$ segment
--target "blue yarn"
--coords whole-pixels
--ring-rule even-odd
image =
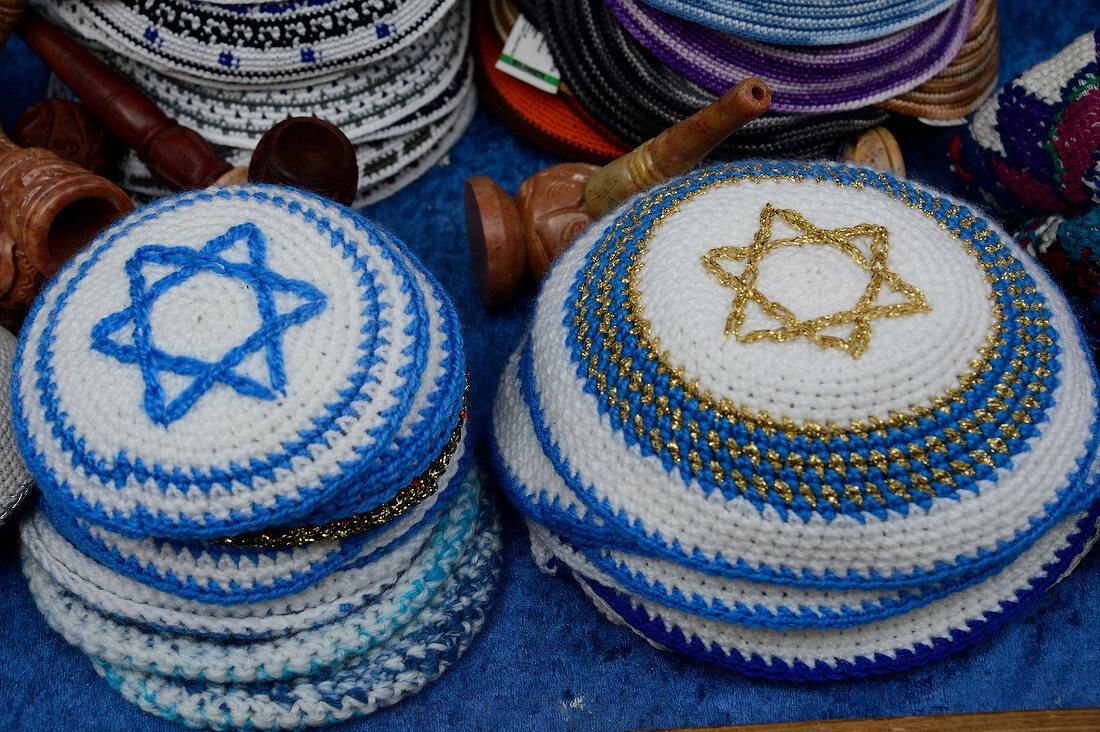
[[[56,530],[85,555],[123,576],[162,591],[208,604],[229,605],[262,601],[299,593],[336,571],[356,569],[378,560],[403,543],[434,519],[448,504],[461,485],[471,460],[471,451],[467,451],[460,460],[455,476],[440,493],[435,503],[401,535],[361,557],[357,557],[362,548],[381,532],[391,528],[385,524],[344,539],[322,559],[310,565],[309,569],[287,577],[278,577],[269,583],[257,583],[246,588],[236,585],[226,587],[212,581],[202,584],[189,577],[180,577],[170,572],[162,573],[154,567],[140,564],[133,556],[129,556],[95,536],[62,508],[44,499],[40,499],[40,506]],[[189,554],[195,558],[206,552],[216,560],[225,554],[237,562],[241,560],[258,561],[263,557],[274,558],[286,551],[231,546],[194,541],[161,540],[160,547],[169,547],[177,554]]]
[[[92,347],[125,363],[139,363],[146,385],[144,408],[155,424],[166,425],[184,415],[196,401],[216,383],[224,383],[243,395],[272,401],[280,393],[285,394],[285,374],[281,349],[281,331],[305,322],[326,308],[326,296],[308,283],[283,277],[266,268],[266,240],[258,226],[246,221],[212,240],[197,252],[187,247],[143,246],[126,262],[132,305],[99,321],[92,329]],[[149,312],[158,297],[202,271],[242,280],[255,292],[262,326],[242,344],[229,350],[217,363],[208,363],[196,358],[168,354],[153,346]],[[247,356],[261,348],[265,349],[271,387],[231,370]],[[159,379],[161,370],[196,378],[181,394],[167,404]],[[276,313],[273,292],[293,293],[307,302],[282,316]],[[147,288],[143,272],[145,264],[175,265],[180,268]],[[249,265],[227,262],[217,255],[243,240],[248,242]],[[113,334],[132,322],[134,346],[124,346],[110,338]]]
[[[356,390],[370,379],[378,330],[384,323],[377,298],[380,287],[368,262],[325,215],[327,211],[346,214],[347,210],[319,197],[309,196],[312,208],[283,198],[277,186],[229,191],[213,190],[182,195],[159,202],[107,232],[103,241],[80,266],[48,314],[39,313],[43,302],[40,298],[29,318],[47,317],[47,323],[35,354],[35,386],[56,439],[85,472],[109,484],[123,485],[128,476],[153,477],[165,489],[171,486],[185,491],[193,485],[207,491],[217,484],[231,491],[234,481],[248,486],[254,475],[270,475],[277,468],[289,468],[292,456],[307,455],[309,446],[320,443],[326,430],[339,430],[337,419],[351,412]],[[326,405],[325,412],[314,419],[315,428],[300,434],[301,440],[284,444],[283,451],[252,460],[249,465],[212,466],[206,470],[168,471],[158,465],[133,464],[123,451],[107,461],[88,449],[76,438],[57,397],[52,368],[54,329],[70,296],[106,250],[130,231],[164,212],[209,201],[234,199],[270,204],[315,225],[362,275],[367,323],[360,346],[363,354],[340,401]],[[389,495],[380,495],[366,470],[379,456],[392,449],[393,438],[413,401],[426,360],[427,342],[418,337],[427,320],[422,294],[407,266],[384,244],[388,238],[371,224],[352,214],[355,228],[366,233],[382,257],[389,260],[403,281],[402,290],[412,298],[410,331],[418,334],[411,347],[413,359],[401,372],[406,380],[396,391],[398,403],[386,416],[390,419],[369,434],[370,449],[361,449],[358,460],[345,463],[340,473],[323,477],[319,485],[302,487],[299,501],[280,496],[273,507],[253,505],[250,516],[237,515],[226,519],[208,515],[203,521],[170,517],[161,511],[138,506],[130,517],[90,503],[55,476],[36,447],[36,437],[29,434],[22,393],[26,386],[13,376],[13,418],[19,446],[39,484],[51,500],[65,504],[68,511],[129,537],[158,536],[169,538],[209,538],[299,521],[317,510],[316,505],[329,500],[336,506],[342,497],[370,496],[360,502],[376,506],[389,501],[411,476],[387,483]],[[18,374],[26,357],[24,338],[17,349],[14,371]],[[433,394],[435,404],[457,388],[452,385]],[[461,359],[460,341],[454,339],[454,359]],[[357,503],[345,500],[351,514]],[[57,277],[69,274],[71,267],[65,267]]]
[[[670,630],[660,618],[650,619],[645,611],[634,607],[625,596],[612,589],[571,571],[555,558],[555,570],[560,574],[568,574],[586,585],[633,628],[655,643],[697,659],[733,669],[749,675],[789,681],[820,681],[889,673],[930,662],[961,650],[979,641],[998,629],[1032,604],[1062,576],[1090,539],[1100,512],[1099,502],[1077,525],[1078,531],[1056,555],[1057,561],[1044,567],[1045,575],[1030,580],[1031,589],[1024,591],[1017,590],[1017,599],[1013,602],[1003,602],[999,610],[984,609],[982,619],[969,619],[966,628],[952,629],[950,638],[936,638],[931,646],[919,644],[915,650],[897,649],[894,657],[878,654],[874,658],[858,657],[855,663],[841,661],[832,666],[820,661],[811,667],[803,663],[789,664],[778,658],[767,659],[755,654],[748,658],[735,649],[726,650],[716,645],[708,647],[695,636],[688,640],[680,628],[674,627]]]
[[[754,0],[750,2],[734,0],[644,0],[647,4],[682,18],[746,38],[785,45],[811,45],[848,44],[881,37],[916,24],[946,9],[957,0],[853,0],[848,2],[822,1],[789,2],[785,0]]]

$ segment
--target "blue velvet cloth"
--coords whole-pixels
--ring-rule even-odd
[[[907,672],[869,679],[813,684],[778,683],[746,677],[655,650],[628,630],[605,621],[573,583],[537,572],[517,513],[505,508],[505,567],[496,607],[481,634],[458,664],[418,695],[341,729],[626,729],[1100,705],[1100,563],[1095,552],[1033,608],[984,641],[959,655]],[[479,459],[487,466],[486,423],[497,377],[531,310],[532,292],[502,310],[484,312],[469,273],[462,208],[462,182],[468,177],[487,173],[512,192],[526,176],[558,159],[518,138],[482,109],[471,127],[443,162],[401,193],[366,210],[366,214],[396,232],[439,278],[455,300],[462,318],[471,371],[471,416]],[[147,715],[123,700],[97,677],[87,659],[50,630],[34,606],[19,570],[17,532],[10,526],[0,528],[0,729],[172,730],[180,727]],[[1058,3],[1001,0],[1002,81],[1054,53],[1084,31],[1100,26],[1100,4],[1093,0],[1064,0]],[[0,55],[0,121],[8,127],[26,105],[43,96],[47,73],[21,42],[13,38]],[[947,191],[957,187],[948,168],[948,146],[952,132],[903,123],[892,126],[903,146],[912,179]]]

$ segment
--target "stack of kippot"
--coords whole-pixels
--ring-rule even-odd
[[[965,42],[956,55],[944,69],[916,88],[880,103],[884,109],[944,124],[958,124],[992,94],[996,87],[1000,56],[998,13],[996,0],[977,0],[974,13]]]
[[[17,446],[14,431],[11,424],[10,377],[16,349],[16,337],[4,328],[0,328],[0,526],[7,521],[21,501],[33,486],[33,479],[27,471]]]
[[[476,105],[468,49],[470,0],[413,0],[378,2],[348,0],[279,4],[179,0],[134,3],[117,0],[49,1],[46,8],[55,20],[129,78],[172,117],[203,134],[232,165],[246,165],[259,138],[277,122],[292,116],[316,116],[337,125],[354,145],[360,167],[357,205],[372,202],[388,195],[418,177],[450,148],[469,123]],[[133,153],[120,165],[123,188],[150,197],[166,192]]]
[[[997,72],[998,48],[996,0],[924,0],[920,2],[830,3],[654,3],[643,0],[607,0],[603,2],[526,0],[521,5],[545,37],[569,96],[596,124],[633,147],[702,108],[744,78],[758,77],[771,89],[771,111],[741,128],[711,154],[716,160],[763,156],[791,158],[839,157],[851,137],[887,120],[887,110],[955,124],[991,92]],[[514,14],[497,9],[492,18],[503,31]]]
[[[1100,30],[1082,35],[1051,58],[1016,76],[978,109],[968,127],[962,131],[951,150],[959,175],[991,206],[1011,221],[1054,215],[1069,217],[1083,215],[1100,202]]]
[[[36,602],[52,627],[89,655],[97,671],[128,700],[166,719],[215,728],[303,728],[366,714],[416,692],[458,658],[482,624],[499,569],[500,540],[495,510],[483,496],[466,441],[465,364],[457,313],[439,285],[398,241],[344,207],[289,189],[257,186],[213,189],[161,200],[112,226],[71,262],[41,295],[23,330],[13,375],[13,420],[22,451],[42,491],[41,505],[22,525],[23,567]]]
[[[731,164],[694,173],[639,196],[593,224],[557,262],[543,286],[529,332],[505,368],[493,413],[494,458],[504,487],[529,520],[533,552],[542,568],[573,576],[603,612],[660,646],[755,675],[794,680],[827,679],[888,672],[940,658],[988,635],[1070,571],[1091,540],[1099,508],[1100,406],[1096,375],[1065,299],[1037,265],[1019,253],[1011,238],[964,206],[883,174],[825,164]]]

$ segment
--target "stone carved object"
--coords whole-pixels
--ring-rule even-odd
[[[568,162],[538,171],[521,184],[514,205],[498,184],[483,176],[467,180],[465,190],[465,211],[471,260],[482,301],[488,307],[504,303],[513,295],[525,268],[537,281],[544,276],[550,264],[597,215],[603,213],[629,197],[660,182],[689,171],[733,131],[764,113],[771,102],[767,84],[755,78],[741,81],[713,103],[603,167]]]
[[[87,107],[122,143],[134,149],[150,171],[174,189],[183,190],[207,187],[232,167],[218,156],[208,142],[197,133],[168,117],[150,100],[122,76],[69,38],[32,9],[27,8],[15,31]]]
[[[107,133],[103,126],[80,102],[64,99],[45,99],[37,102],[29,107],[20,115],[11,131],[11,139],[19,146],[44,148],[100,176],[110,177],[116,165],[119,148],[117,141]]]
[[[42,279],[51,277],[72,256],[94,238],[96,234],[133,209],[133,204],[125,193],[112,183],[42,148],[20,148],[0,132],[0,278],[0,307],[16,309],[25,307],[33,300]]]
[[[887,128],[879,126],[866,131],[848,145],[844,157],[845,161],[864,167],[888,172],[900,179],[906,178],[906,170],[902,154],[897,140]]]
[[[356,193],[358,180],[358,167],[353,146],[340,129],[327,121],[311,117],[296,117],[280,121],[261,137],[251,159],[247,176],[248,182],[288,185],[318,194],[344,205],[351,205]]]

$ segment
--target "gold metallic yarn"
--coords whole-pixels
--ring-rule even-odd
[[[245,533],[239,535],[218,539],[214,543],[232,546],[264,549],[304,545],[322,541],[341,540],[380,526],[400,516],[438,491],[438,481],[446,472],[450,462],[460,442],[466,417],[466,410],[464,405],[457,424],[439,455],[431,462],[426,470],[387,502],[370,511],[337,520],[323,525],[292,527]]]
[[[976,410],[973,419],[959,421],[959,429],[945,430],[946,441],[933,435],[924,435],[923,444],[911,442],[889,456],[866,458],[855,452],[829,452],[827,459],[808,460],[790,453],[785,462],[800,480],[795,487],[777,479],[771,487],[758,475],[732,470],[729,477],[743,494],[751,488],[764,499],[772,490],[790,505],[796,491],[816,510],[818,497],[802,478],[811,470],[823,479],[827,467],[846,480],[841,488],[845,498],[862,507],[869,498],[884,506],[887,501],[876,484],[858,479],[861,459],[884,471],[891,462],[904,466],[913,461],[924,466],[936,482],[955,487],[954,474],[973,476],[973,467],[958,460],[948,464],[951,470],[936,467],[949,452],[948,444],[966,447],[965,433],[981,436],[987,448],[966,451],[976,463],[994,466],[991,454],[1005,451],[1004,439],[1019,438],[1018,424],[1031,423],[1041,404],[1030,394],[1010,414],[1006,399],[1028,368],[1022,358],[1011,359],[1008,370],[993,375],[991,361],[1009,329],[1003,309],[990,292],[993,327],[964,374],[957,377],[960,385],[906,411],[890,413],[887,419],[852,420],[847,428],[831,422],[822,424],[806,420],[801,424],[716,397],[685,375],[683,366],[672,365],[671,357],[650,334],[650,324],[643,316],[638,287],[641,261],[653,232],[684,203],[715,185],[750,183],[763,179],[826,184],[830,179],[815,175],[812,165],[802,165],[805,176],[771,173],[752,163],[732,166],[755,173],[757,177],[731,178],[687,190],[694,181],[684,181],[638,203],[633,210],[619,219],[590,256],[594,259],[607,254],[607,262],[598,276],[591,268],[582,275],[572,321],[580,344],[581,365],[609,407],[639,439],[648,440],[655,451],[667,450],[675,462],[685,457],[695,475],[708,469],[717,483],[725,482],[725,471],[715,459],[705,464],[699,452],[705,443],[713,452],[725,451],[733,460],[744,454],[756,469],[762,458],[755,443],[738,444],[732,436],[723,441],[715,429],[702,434],[697,425],[665,441],[656,425],[647,432],[642,416],[633,411],[632,394],[644,405],[654,404],[657,417],[683,422],[680,409],[644,381],[640,363],[622,354],[622,341],[611,336],[620,328],[636,336],[645,360],[656,362],[657,375],[667,376],[669,388],[682,388],[686,399],[696,399],[700,410],[710,410],[718,422],[742,423],[750,434],[760,428],[769,439],[779,430],[791,441],[801,435],[813,440],[866,438],[873,432],[885,437],[888,430],[917,424],[919,419],[950,412],[952,402],[965,403],[964,393],[991,381],[999,398],[988,398],[985,408]],[[931,218],[961,243],[984,272],[987,283],[1007,280],[1006,292],[1015,297],[1035,294],[1035,287],[1015,284],[1027,274],[1019,269],[999,276],[989,270],[1015,261],[1006,246],[984,226],[965,240],[961,232],[978,222],[972,214],[959,220],[957,227],[947,223],[962,210],[920,190],[893,189],[887,175],[855,168],[851,174],[863,179],[835,185],[860,189],[873,175],[887,185],[880,191]],[[1023,345],[1035,341],[1046,347],[1052,344],[1049,320],[1041,316],[1042,303],[1017,300],[1012,304],[1025,311],[1014,319]],[[606,375],[593,346],[595,339],[587,318],[589,297],[595,304],[595,332],[607,337],[608,361],[627,377],[627,394],[608,387]],[[623,252],[616,242],[632,237],[640,224],[658,206],[683,194],[651,222],[622,279],[615,276]],[[935,490],[922,474],[909,472],[911,486],[886,478],[886,489],[906,501],[913,500],[909,488],[935,496]],[[609,292],[624,287],[627,305],[623,326],[616,326]],[[821,497],[838,510],[842,505],[836,487],[822,485]],[[980,426],[996,422],[999,435],[985,437]],[[1034,354],[1044,365],[1053,355],[1046,350]],[[1034,382],[1028,389],[1035,394],[1047,388]],[[979,258],[980,254],[998,257],[990,263]],[[776,472],[784,465],[777,460],[770,465]],[[1035,336],[1024,330],[1032,325],[1039,331]]]
[[[704,268],[737,293],[725,329],[725,337],[734,335],[740,343],[752,343],[764,340],[783,342],[805,337],[821,347],[843,350],[858,359],[870,345],[871,321],[878,318],[894,318],[931,311],[923,293],[917,288],[903,281],[899,275],[888,267],[889,235],[885,226],[867,223],[827,230],[814,226],[801,214],[791,209],[778,209],[767,202],[760,215],[760,226],[750,246],[726,246],[714,248],[700,258]],[[782,246],[830,246],[844,254],[870,275],[867,287],[853,308],[802,321],[788,308],[764,295],[756,286],[760,262],[768,254]],[[783,323],[785,327],[741,332],[749,302],[757,303],[767,315]],[[772,223],[777,215],[802,235],[781,239],[772,239]],[[907,298],[907,302],[875,305],[884,285]],[[739,276],[721,267],[720,260],[745,260],[745,268]],[[869,236],[871,257],[870,262],[851,240]],[[822,333],[823,329],[852,325],[848,338]]]

